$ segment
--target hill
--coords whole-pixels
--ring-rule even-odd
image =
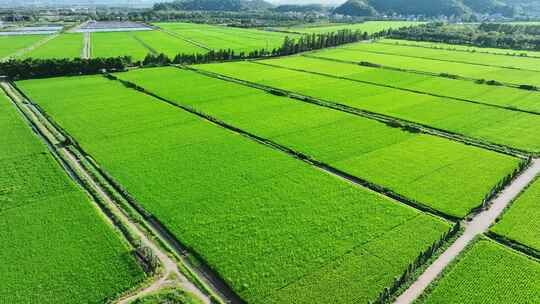
[[[231,11],[254,10],[265,10],[273,7],[271,4],[262,0],[179,0],[172,2],[157,3],[153,6],[155,11],[172,10],[197,11]]]
[[[375,12],[383,14],[417,15],[432,16],[437,16],[441,15],[448,16],[461,16],[474,13],[485,14],[501,14],[509,17],[514,15],[515,11],[513,6],[498,0],[349,0],[337,8],[335,12],[340,14],[354,16],[371,16]]]

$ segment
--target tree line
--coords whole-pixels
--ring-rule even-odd
[[[540,50],[540,26],[531,26],[530,29],[523,30],[523,26],[518,26],[499,24],[482,24],[476,27],[458,27],[445,25],[441,23],[434,23],[421,26],[389,30],[386,33],[389,38],[410,40],[435,42],[453,44],[461,44],[482,47],[497,48],[519,50],[532,50],[536,51]],[[519,30],[519,32],[513,32]]]
[[[337,46],[344,44],[370,39],[370,35],[364,32],[348,30],[347,29],[332,33],[306,35],[296,39],[285,38],[282,46],[271,50],[263,48],[247,52],[236,52],[230,49],[211,51],[205,53],[191,54],[181,53],[170,59],[166,54],[149,54],[141,61],[133,62],[131,57],[100,58],[90,59],[36,59],[30,58],[22,60],[14,59],[0,63],[0,75],[6,76],[13,80],[48,77],[91,74],[98,74],[104,70],[111,71],[122,71],[131,66],[159,66],[171,64],[180,64],[184,65],[261,58],[296,54],[302,52]]]

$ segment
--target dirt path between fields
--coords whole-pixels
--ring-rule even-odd
[[[120,208],[95,179],[91,176],[73,153],[66,147],[60,146],[54,135],[43,123],[39,116],[39,111],[32,106],[19,92],[8,83],[2,82],[1,85],[9,96],[27,119],[36,126],[43,140],[47,142],[52,153],[59,154],[63,154],[69,168],[64,168],[78,173],[79,177],[87,181],[90,187],[94,189],[100,197],[111,210],[117,220],[121,221],[133,234],[139,238],[142,246],[150,248],[155,256],[159,259],[162,269],[158,279],[149,286],[143,288],[123,297],[115,302],[118,304],[125,304],[144,296],[167,287],[178,287],[192,294],[206,304],[211,304],[210,298],[202,292],[181,273],[176,262],[163,250],[152,241],[141,228],[131,220],[127,214]],[[104,213],[109,222],[114,225],[113,220]]]
[[[465,230],[462,236],[457,239],[442,255],[438,257],[414,283],[400,296],[396,300],[393,304],[409,304],[414,302],[434,280],[438,278],[452,261],[462,253],[469,243],[482,233],[487,232],[489,228],[502,213],[506,208],[540,173],[540,159],[534,159],[530,167],[521,174],[494,199],[492,201],[489,209],[478,214],[470,221],[465,223]]]
[[[81,54],[81,58],[84,59],[90,59],[91,57],[91,34],[87,32],[86,31],[83,35],[83,48]]]

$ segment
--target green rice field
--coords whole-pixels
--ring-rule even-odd
[[[360,43],[349,46],[343,48],[363,52],[368,52],[395,55],[411,58],[424,58],[437,61],[452,61],[471,64],[472,65],[484,65],[493,67],[504,68],[510,67],[514,69],[540,72],[540,69],[538,65],[539,61],[537,58],[533,58],[513,56],[503,56],[492,54],[464,52],[458,52],[451,50],[439,49],[421,48],[413,46],[382,43]]]
[[[436,283],[433,290],[426,295],[420,303],[434,304],[441,303],[462,303],[466,304],[499,303],[532,304],[540,302],[540,262],[516,252],[492,241],[482,239],[465,252],[458,262]]]
[[[134,34],[131,32],[100,32],[91,34],[91,53],[93,58],[103,58],[125,56],[131,56],[135,60],[142,60],[148,54],[152,52],[141,43],[134,38]]]
[[[318,52],[304,56],[295,56],[263,61],[262,62],[267,64],[309,72],[318,73],[355,80],[368,83],[441,96],[460,99],[490,105],[531,112],[540,114],[540,93],[534,91],[522,90],[505,86],[482,85],[471,81],[429,76],[420,74],[377,68],[367,67],[352,63],[337,62],[318,57]]]
[[[540,119],[538,115],[501,109],[488,106],[453,100],[362,83],[354,81],[296,71],[248,62],[234,62],[234,63],[199,65],[198,68],[236,78],[298,93],[346,105],[352,107],[401,119],[414,122],[485,141],[507,146],[535,153],[540,152],[540,143],[536,135],[540,130]]]
[[[83,35],[74,33],[64,33],[66,34],[61,34],[57,37],[23,55],[23,58],[52,59],[69,58],[80,58],[83,47]]]
[[[537,180],[514,202],[510,209],[506,212],[502,218],[491,230],[499,235],[527,246],[535,250],[540,251],[540,180]]]
[[[139,32],[133,32],[134,37],[135,37],[145,45],[152,49],[157,53],[163,53],[172,58],[181,53],[189,54],[206,53],[207,50],[190,43],[166,33],[161,31],[143,31]]]
[[[98,211],[89,198],[64,172],[37,137],[32,132],[3,93],[0,93],[0,128],[2,132],[0,139],[0,216],[0,239],[2,243],[0,271],[2,275],[0,287],[0,303],[102,303],[115,298],[121,293],[135,286],[144,279],[144,274],[119,235]]]
[[[196,116],[100,76],[21,81],[16,83],[68,132],[116,179],[154,216],[160,220],[174,235],[212,267],[243,300],[250,303],[312,303],[316,301],[336,303],[366,302],[374,300],[384,288],[405,271],[411,261],[450,228],[448,223],[385,197],[332,176],[280,152],[202,120]]]
[[[19,51],[30,47],[46,37],[45,35],[22,35],[18,36],[0,36],[0,60],[15,55]]]
[[[506,68],[498,66],[475,65],[470,63],[489,62],[490,60],[503,61],[507,57],[513,60],[519,60],[528,61],[524,65],[533,68],[537,62],[538,58],[520,58],[508,56],[504,57],[498,55],[484,54],[470,54],[481,57],[488,57],[488,59],[480,59],[476,62],[468,61],[469,63],[445,61],[439,59],[449,60],[451,55],[459,52],[449,51],[448,55],[439,54],[439,50],[432,50],[423,48],[411,47],[416,57],[400,55],[396,48],[405,47],[407,46],[393,46],[393,51],[391,51],[388,45],[380,44],[373,46],[363,43],[358,43],[334,49],[330,49],[317,54],[317,56],[333,59],[344,60],[358,62],[368,62],[394,68],[432,73],[438,75],[443,74],[457,75],[475,79],[494,80],[507,83],[519,85],[523,84],[540,86],[540,71],[532,70],[518,70],[514,68]],[[425,51],[436,51],[436,58],[429,58],[425,56],[421,58]],[[381,48],[384,52],[372,52]]]
[[[468,45],[464,45],[443,43],[435,42],[419,41],[407,40],[387,39],[383,39],[378,41],[381,43],[394,44],[410,46],[424,47],[445,50],[459,51],[496,54],[508,56],[521,56],[536,57],[540,57],[540,52],[536,51],[506,49],[479,47]]]
[[[456,217],[462,217],[481,204],[484,195],[506,175],[512,172],[519,163],[518,159],[432,136],[411,133],[365,118],[269,94],[263,91],[204,76],[194,72],[172,68],[140,69],[116,75],[121,78],[132,82],[168,99],[210,115],[241,129],[284,145],[351,174],[385,187],[437,210]]]
[[[347,29],[355,31],[357,30],[371,34],[383,31],[383,30],[394,29],[405,27],[413,26],[422,24],[421,22],[399,21],[368,21],[363,23],[351,24],[331,24],[319,26],[301,26],[284,28],[280,28],[280,30],[287,31],[304,34],[320,34],[324,33],[335,32]]]
[[[216,50],[223,49],[229,49],[233,50],[237,53],[263,49],[270,50],[281,47],[284,41],[285,37],[293,38],[298,35],[292,34],[265,31],[254,29],[243,29],[231,27],[217,26],[201,24],[181,23],[156,23],[155,25],[180,37],[198,44],[207,48]]]

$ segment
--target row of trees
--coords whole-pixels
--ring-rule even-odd
[[[369,39],[371,38],[367,33],[358,31],[342,30],[334,33],[316,34],[302,36],[297,39],[291,39],[286,37],[281,47],[270,50],[264,49],[254,50],[250,52],[236,52],[230,49],[214,51],[210,51],[205,54],[187,54],[183,53],[179,54],[172,59],[163,54],[156,55],[152,54],[147,55],[142,64],[142,66],[172,64],[196,64],[225,61],[249,59],[280,56],[295,54],[302,52],[337,46]]]
[[[90,74],[97,74],[104,70],[122,71],[132,64],[131,57],[116,57],[114,58],[78,59],[36,59],[30,58],[22,60],[11,60],[0,63],[0,75],[8,77],[13,80],[62,76]]]
[[[428,24],[421,26],[390,30],[386,33],[390,38],[437,42],[453,44],[463,44],[481,47],[499,48],[519,50],[540,50],[540,35],[521,34],[505,33],[507,26],[501,25],[500,27],[493,24],[487,24],[472,28],[449,26],[441,24]],[[503,31],[495,31],[500,28]]]
[[[370,38],[369,34],[348,30],[342,30],[334,33],[318,34],[302,36],[298,39],[285,39],[281,47],[270,50],[264,49],[254,50],[250,52],[236,52],[230,49],[225,50],[211,51],[204,54],[179,54],[172,59],[163,54],[156,55],[152,54],[147,55],[142,62],[133,62],[131,57],[100,58],[90,59],[39,59],[11,60],[4,62],[0,62],[0,74],[14,80],[72,75],[97,74],[104,70],[111,71],[121,71],[131,66],[155,66],[171,64],[195,64],[236,60],[251,59],[265,57],[289,55],[307,51],[315,50],[365,40]]]
[[[396,277],[393,283],[390,288],[385,288],[383,292],[379,295],[378,299],[373,302],[375,304],[382,304],[391,302],[392,299],[396,292],[407,282],[414,277],[416,270],[423,266],[426,262],[432,258],[435,254],[446,242],[454,237],[460,231],[461,227],[460,223],[458,221],[450,230],[437,241],[432,244],[426,251],[422,251],[416,258],[413,263],[410,263],[408,267],[405,271],[400,277]]]

